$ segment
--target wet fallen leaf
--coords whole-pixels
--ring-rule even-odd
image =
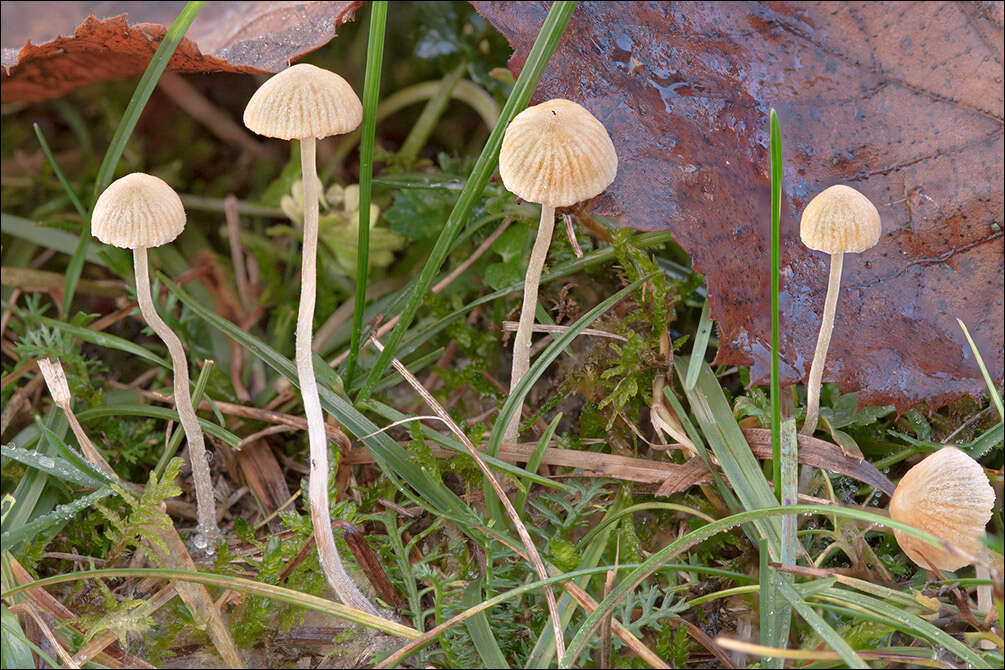
[[[142,73],[171,23],[186,3],[182,2],[43,2],[21,3],[4,3],[2,29],[2,102],[8,103],[20,101],[35,102],[60,96],[78,87],[106,79],[135,76]],[[332,40],[339,25],[351,20],[361,2],[210,2],[203,7],[169,64],[169,69],[186,72],[232,72],[253,73],[274,72],[285,68],[288,63]]]
[[[592,210],[639,229],[670,229],[707,279],[712,311],[720,326],[719,363],[751,365],[753,383],[765,383],[769,372],[769,228],[767,118],[771,106],[779,111],[785,147],[782,217],[782,383],[802,381],[808,374],[824,299],[829,258],[800,245],[798,219],[808,199],[830,184],[847,182],[867,195],[882,213],[884,235],[876,249],[847,256],[837,318],[824,380],[839,382],[842,391],[859,390],[860,404],[895,405],[900,412],[921,401],[937,407],[965,394],[980,394],[986,388],[956,318],[967,323],[995,380],[1002,382],[1003,368],[1003,3],[595,3],[580,3],[536,93],[534,103],[560,96],[583,103],[608,127],[620,158],[619,176],[606,193],[594,201]],[[511,69],[520,69],[551,3],[474,2],[475,7],[503,33],[515,48]]]

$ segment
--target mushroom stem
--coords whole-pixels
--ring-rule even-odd
[[[188,442],[189,454],[196,494],[198,525],[194,544],[197,548],[213,554],[220,539],[220,533],[216,520],[215,500],[207,461],[203,434],[192,403],[189,386],[188,362],[181,341],[159,315],[152,300],[147,250],[144,246],[133,249],[137,296],[142,316],[167,347],[172,361],[175,405]]]
[[[818,421],[822,375],[832,333],[841,278],[844,252],[831,253],[831,262],[829,280],[822,319],[814,356],[807,385],[807,403],[806,418],[799,433],[806,435],[812,435],[815,431]]]
[[[320,563],[331,586],[343,604],[377,616],[377,609],[360,591],[345,570],[334,541],[328,498],[328,449],[324,421],[312,359],[312,337],[313,319],[316,297],[316,277],[319,207],[315,155],[316,137],[301,138],[301,157],[304,194],[303,243],[300,298],[295,341],[295,359],[307,423],[310,453],[309,498],[312,519]]]
[[[543,267],[553,235],[555,210],[553,206],[542,204],[540,220],[537,235],[526,271],[524,294],[519,323],[514,340],[510,392],[511,394],[529,369],[532,332],[538,300],[538,289]],[[519,437],[519,425],[522,415],[522,402],[505,429],[503,442],[517,442]]]

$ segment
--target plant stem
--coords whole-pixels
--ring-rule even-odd
[[[538,291],[541,275],[553,234],[555,215],[555,207],[542,204],[540,221],[537,235],[527,267],[523,301],[519,323],[514,340],[510,391],[511,393],[529,369],[532,331],[538,299]],[[522,416],[522,402],[521,407],[515,412],[503,436],[503,442],[517,442],[519,435],[519,426]]]
[[[313,317],[316,297],[317,253],[319,209],[315,155],[316,138],[301,138],[301,159],[304,190],[303,245],[300,298],[295,339],[295,360],[307,423],[310,453],[309,497],[311,514],[320,562],[329,582],[341,601],[346,605],[377,616],[377,609],[360,591],[344,569],[333,536],[328,498],[328,448],[320,399],[312,361],[312,337]]]
[[[143,317],[168,348],[172,362],[174,397],[176,408],[189,445],[189,454],[196,494],[198,523],[194,547],[213,553],[221,537],[216,521],[215,502],[209,469],[206,460],[204,439],[190,396],[187,358],[180,339],[161,318],[156,310],[152,299],[147,252],[146,248],[133,249],[138,303]]]
[[[816,428],[818,421],[821,385],[824,366],[833,328],[837,302],[843,265],[843,252],[832,253],[829,280],[823,315],[814,356],[807,385],[807,406],[806,417],[800,433],[807,435],[812,435]]]

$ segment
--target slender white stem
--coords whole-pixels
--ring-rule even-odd
[[[378,615],[377,609],[360,591],[345,570],[334,541],[328,498],[328,450],[324,421],[312,359],[312,332],[316,293],[316,272],[319,208],[315,155],[316,139],[312,137],[301,139],[301,156],[304,193],[304,220],[300,300],[295,339],[295,359],[307,423],[310,453],[309,498],[312,519],[320,563],[331,586],[344,604],[367,613]]]
[[[538,299],[538,291],[541,274],[553,234],[555,214],[554,206],[542,205],[540,221],[536,238],[526,271],[524,296],[518,328],[514,340],[510,390],[511,394],[529,369],[532,333]],[[504,442],[517,442],[519,435],[519,424],[521,420],[523,407],[522,402],[507,426],[503,438]]]
[[[196,495],[198,524],[195,546],[210,553],[214,552],[221,535],[216,520],[215,501],[209,468],[207,464],[203,434],[191,400],[187,357],[181,342],[177,336],[161,318],[157,312],[152,299],[147,252],[146,248],[133,249],[138,303],[143,317],[168,348],[172,362],[174,382],[174,398],[177,411],[187,439]]]
[[[816,429],[818,421],[821,385],[825,362],[833,328],[837,302],[840,286],[844,253],[838,253],[832,254],[828,287],[825,302],[821,325],[807,385],[807,408],[805,421],[800,431],[801,434],[812,435]]]

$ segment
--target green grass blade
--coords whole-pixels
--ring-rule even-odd
[[[0,225],[4,233],[33,243],[45,248],[71,255],[75,252],[78,244],[78,237],[59,229],[38,225],[33,221],[4,212],[0,217]],[[89,262],[101,266],[107,266],[95,249],[89,247],[84,257]]]
[[[137,568],[118,568],[79,571],[39,580],[7,589],[0,596],[5,598],[32,588],[38,588],[90,578],[105,578],[126,577],[153,578],[196,583],[230,590],[248,595],[257,595],[330,615],[405,639],[419,638],[419,631],[376,615],[372,615],[314,595],[275,585],[267,584],[244,578],[210,573],[165,569]]]
[[[174,430],[169,442],[162,454],[154,470],[159,481],[168,464],[175,454],[180,446],[182,438],[184,437],[184,430]],[[197,409],[204,394],[207,383],[214,364],[210,359],[204,362],[194,386],[192,393],[192,406]]]
[[[77,211],[85,221],[89,216],[88,212],[67,179],[59,166],[43,133],[38,123],[33,123],[32,126],[41,147],[44,155],[58,180]]]
[[[454,89],[466,71],[467,61],[461,61],[452,71],[445,76],[434,94],[427,102],[422,111],[396,155],[394,164],[406,169],[412,168],[420,151],[427,141],[443,113]]]
[[[370,207],[372,192],[373,162],[377,106],[379,102],[381,71],[383,57],[387,6],[386,0],[377,0],[371,3],[371,9],[363,99],[363,117],[360,146],[359,205],[359,217],[355,297],[351,337],[347,367],[346,378],[351,379],[355,369],[362,330],[369,264]]]
[[[770,399],[771,403],[772,463],[774,490],[778,501],[782,501],[780,391],[779,352],[780,323],[779,300],[780,228],[780,213],[782,170],[782,146],[779,121],[776,113],[773,108],[770,113],[769,149],[770,155],[771,190],[771,364]]]
[[[526,467],[526,471],[531,474],[536,474],[548,445],[555,433],[562,417],[562,413],[558,412],[543,432],[527,462]],[[526,506],[527,499],[530,492],[530,484],[526,483],[524,488],[517,495],[514,504],[515,509],[519,512],[521,519],[526,520],[527,511]]]
[[[40,504],[48,479],[48,474],[43,470],[33,465],[33,469],[22,476],[13,493],[15,501],[8,513],[7,521],[13,528],[27,523]],[[63,414],[51,409],[46,419],[46,425],[52,432],[62,440],[70,426]],[[33,453],[41,457],[53,459],[58,457],[59,447],[46,434],[42,434]],[[47,461],[42,461],[39,465],[46,465]]]
[[[787,581],[780,581],[775,585],[780,594],[799,615],[820,637],[849,667],[867,667],[864,662],[838,632],[833,629],[815,610],[806,603],[803,596]],[[778,667],[784,667],[784,663],[778,663]],[[770,569],[773,573],[778,574],[774,569]],[[784,659],[773,659],[779,661],[784,661]],[[786,633],[789,627],[785,625]]]
[[[55,478],[79,486],[89,488],[100,488],[105,486],[107,482],[103,479],[95,476],[90,472],[81,468],[75,463],[57,455],[47,455],[39,452],[6,445],[1,445],[0,452],[4,458],[9,458]],[[53,433],[51,429],[46,426],[45,435],[51,439],[61,439],[57,434]]]
[[[697,383],[692,390],[686,392],[692,411],[711,449],[745,510],[751,510],[776,506],[778,502],[762,473],[759,465],[734,417],[728,402],[711,368],[703,361]],[[762,538],[767,539],[772,560],[780,560],[781,525],[775,518],[768,521],[759,520],[754,524]],[[674,363],[678,376],[683,377],[690,360],[683,356],[675,356]]]
[[[168,362],[143,347],[123,338],[83,327],[75,326],[49,317],[33,315],[29,318],[42,324],[69,334],[83,341],[99,346],[124,352],[138,357],[170,370],[171,366]]]
[[[506,668],[510,667],[493,634],[484,610],[474,615],[465,622],[472,643],[486,668]],[[477,605],[482,600],[483,578],[480,576],[472,581],[464,591],[461,600],[461,606],[466,609]]]
[[[119,404],[115,406],[91,408],[78,413],[77,418],[82,423],[104,417],[127,416],[137,416],[172,421],[179,423],[178,411],[164,407],[147,405]],[[242,440],[231,432],[205,419],[199,418],[199,423],[203,431],[223,441],[233,448],[237,448]]]
[[[993,403],[996,407],[1001,420],[1005,423],[1005,408],[988,371],[985,365],[981,355],[966,326],[961,319],[956,319],[961,328],[970,346],[988,389],[989,394]]]
[[[111,488],[104,487],[64,505],[59,506],[46,514],[40,516],[24,525],[6,530],[0,536],[0,543],[6,548],[15,546],[24,540],[49,530],[55,527],[64,525],[80,512],[90,507],[96,502],[115,493]]]
[[[906,611],[902,606],[896,606],[867,595],[835,587],[831,587],[813,597],[817,600],[836,603],[877,616],[904,632],[925,640],[956,655],[968,665],[972,667],[985,668],[992,667],[980,655],[952,636],[916,615]]]
[[[427,475],[403,448],[364,416],[343,398],[324,385],[319,385],[319,394],[323,408],[338,420],[344,430],[361,440],[374,457],[378,465],[394,484],[403,487],[402,480],[414,489],[420,499],[437,513],[454,521],[466,532],[470,533],[470,527],[481,523],[476,513],[440,481]],[[294,387],[298,387],[298,375],[293,362],[233,323],[223,318],[191,296],[168,278],[161,276],[161,280],[172,293],[196,315],[244,347],[252,354],[288,379]]]
[[[523,406],[523,400],[537,380],[542,376],[549,365],[570,345],[574,338],[604,313],[626,297],[645,281],[649,279],[648,275],[637,280],[600,303],[590,310],[563,332],[538,356],[525,375],[511,392],[497,416],[485,449],[486,453],[492,456],[497,456],[502,442],[503,433],[511,418]],[[498,498],[489,484],[484,482],[485,502],[499,526],[506,527],[506,522]]]
[[[192,22],[205,3],[201,1],[187,3],[166,33],[139,81],[118,125],[97,173],[90,204],[92,209],[101,192],[110,184],[127,143],[151,95],[177,47]],[[68,312],[88,252],[91,233],[90,226],[90,216],[85,216],[77,245],[66,271],[66,281],[64,291],[63,314]]]
[[[576,5],[576,2],[556,1],[552,5],[517,81],[477,161],[426,262],[402,312],[399,322],[384,343],[385,349],[378,357],[357,397],[358,401],[367,400],[396,352],[400,342],[415,316],[449,250],[452,241],[468,218],[477,199],[495,170],[505,128],[516,114],[525,108],[551,56],[554,52]]]
[[[619,581],[609,594],[584,621],[569,644],[566,656],[561,660],[560,667],[570,667],[589,644],[599,625],[602,618],[611,612],[629,591],[633,590],[645,580],[659,570],[670,560],[681,553],[717,534],[747,523],[756,523],[776,518],[788,514],[820,514],[860,520],[880,526],[900,530],[935,546],[941,546],[941,541],[933,535],[875,513],[861,509],[824,505],[800,504],[789,506],[779,506],[738,513],[703,526],[682,536],[662,549],[654,553],[643,563]]]
[[[713,326],[713,321],[710,317],[710,307],[707,298],[702,308],[692,350],[691,356],[684,383],[684,390],[692,390],[699,374]]]

